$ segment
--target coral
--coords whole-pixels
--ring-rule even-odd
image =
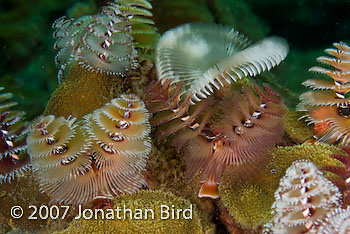
[[[138,96],[142,100],[146,100],[147,93],[146,95],[145,91],[145,87],[148,86],[151,81],[155,75],[155,71],[154,66],[152,59],[144,58],[139,58],[140,64],[140,66],[135,70],[131,71],[129,75],[130,79],[123,80],[123,85],[122,89],[125,90],[125,93],[132,93]]]
[[[304,233],[314,228],[318,223],[322,219],[327,215],[327,213],[341,205],[341,194],[338,188],[323,176],[322,173],[314,164],[307,161],[296,161],[287,169],[286,174],[280,181],[280,186],[275,193],[275,201],[272,207],[274,210],[275,216],[269,223],[265,225],[264,233]]]
[[[333,143],[338,141],[343,145],[347,145],[350,140],[350,135],[348,130],[349,122],[349,108],[348,104],[349,100],[346,96],[349,90],[349,71],[350,47],[341,42],[333,44],[336,49],[329,49],[325,50],[326,53],[335,57],[336,58],[323,56],[316,59],[317,61],[333,67],[336,70],[332,70],[320,67],[312,67],[309,71],[317,72],[328,76],[332,78],[332,81],[324,80],[308,80],[303,83],[303,85],[318,91],[310,91],[303,94],[300,97],[301,102],[297,110],[307,111],[306,121],[315,126],[315,133],[318,138],[318,141],[329,143]]]
[[[236,223],[236,221],[232,219],[228,211],[225,207],[224,208],[221,201],[220,203],[219,201],[218,206],[220,210],[220,216],[219,216],[222,223],[223,224],[224,224],[226,229],[228,233],[233,234],[256,234],[261,233],[261,230],[250,229],[242,228],[242,226],[240,224]]]
[[[73,118],[55,117],[51,115],[39,117],[31,126],[31,131],[27,136],[28,151],[31,156],[34,170],[38,172],[41,190],[49,194],[53,202],[76,205],[81,204],[86,204],[97,197],[109,197],[123,193],[136,191],[145,184],[142,173],[146,165],[146,160],[150,150],[150,140],[148,136],[150,129],[147,112],[142,101],[134,95],[122,95],[121,98],[114,99],[103,107],[85,116],[83,120],[77,121]]]
[[[248,40],[246,39],[231,27],[224,26],[213,24],[205,24],[194,23],[182,25],[163,34],[158,43],[156,49],[156,65],[159,79],[171,79],[171,83],[184,82],[183,93],[192,94],[192,101],[199,101],[214,92],[213,88],[218,89],[226,83],[230,83],[245,76],[254,76],[279,64],[286,56],[288,52],[288,45],[283,39],[276,37],[266,38],[252,46],[248,47]]]
[[[222,180],[222,183],[219,187],[220,197],[224,206],[228,211],[231,218],[242,227],[246,229],[259,229],[259,226],[264,224],[273,217],[271,214],[271,206],[274,201],[273,195],[275,191],[275,188],[270,187],[263,185],[257,184],[243,183],[235,184],[225,183],[225,176]]]
[[[104,219],[82,219],[74,220],[66,230],[59,232],[60,234],[67,233],[118,233],[122,234],[131,233],[138,234],[145,233],[162,234],[166,233],[173,234],[182,234],[203,233],[200,220],[198,216],[197,208],[187,200],[177,197],[171,193],[154,190],[155,191],[150,190],[148,191],[139,191],[138,193],[117,197],[114,201],[114,209],[120,208],[120,219],[116,218],[112,220]],[[182,209],[182,211],[179,218],[174,218],[161,219],[161,206],[167,206],[171,209]],[[143,218],[130,218],[129,212],[124,216],[123,210],[130,208],[134,215],[138,208],[142,213]],[[192,209],[192,218],[190,219],[183,218],[182,214],[185,209]],[[149,211],[147,219],[145,215],[145,209],[153,210],[154,216],[153,220]],[[185,212],[184,215],[189,215],[189,212]],[[140,217],[140,211],[138,215]]]
[[[155,43],[158,37],[155,28],[151,25],[155,22],[144,17],[152,17],[152,13],[146,9],[152,8],[151,4],[145,0],[136,1],[116,0],[103,7],[100,14],[83,16],[76,20],[68,19],[62,17],[55,21],[52,27],[56,29],[54,36],[57,40],[54,48],[59,50],[56,57],[56,64],[59,68],[58,79],[61,83],[65,78],[66,72],[75,61],[91,72],[114,74],[124,76],[127,71],[133,68],[137,65],[136,57],[137,52],[133,46],[146,47]],[[135,46],[133,41],[135,38]]]
[[[349,224],[350,218],[350,208],[346,209],[337,208],[337,209],[333,211],[328,213],[326,218],[323,220],[321,222],[318,226],[310,231],[310,234],[331,234],[336,233],[341,234],[345,234],[350,232],[350,228]]]
[[[25,177],[21,177],[14,181],[10,184],[0,184],[0,202],[1,206],[0,213],[0,229],[1,233],[6,233],[10,231],[19,229],[26,230],[21,233],[37,233],[38,231],[42,231],[42,233],[51,233],[53,229],[47,230],[53,227],[46,225],[52,220],[50,219],[46,220],[38,218],[37,220],[27,218],[34,212],[34,208],[30,208],[30,206],[35,206],[39,209],[41,205],[48,205],[49,201],[48,196],[39,192],[39,188],[38,181],[31,175],[26,175]],[[11,208],[14,206],[21,206],[24,212],[22,217],[18,219],[11,218]],[[38,217],[38,212],[33,216]]]
[[[29,169],[30,171],[29,157],[26,152],[27,145],[25,139],[27,132],[27,126],[23,118],[26,113],[19,111],[11,111],[10,108],[18,104],[15,101],[7,102],[8,99],[12,98],[13,94],[8,92],[6,93],[1,93],[0,96],[0,184],[4,182],[11,182],[11,180],[24,175]],[[4,88],[0,86],[0,91],[4,91]]]
[[[233,184],[229,174],[224,174],[219,187],[219,193],[223,204],[228,210],[233,219],[245,228],[251,228],[258,229],[259,226],[267,222],[273,217],[271,214],[271,207],[274,201],[273,196],[274,192],[278,189],[280,179],[284,176],[287,169],[294,161],[303,159],[311,161],[320,168],[331,165],[338,166],[344,165],[337,160],[329,157],[332,154],[343,154],[343,151],[337,147],[325,144],[317,143],[313,144],[305,144],[293,146],[282,147],[278,147],[268,152],[268,157],[272,159],[262,170],[258,171],[254,181],[241,181]],[[333,179],[336,175],[332,173],[325,172],[324,174],[328,179]]]
[[[269,180],[278,182],[282,177],[285,173],[288,167],[295,161],[303,159],[307,160],[315,164],[318,168],[322,168],[325,166],[345,166],[337,160],[330,157],[330,155],[335,154],[344,154],[343,150],[339,149],[338,147],[326,144],[320,143],[316,143],[312,144],[308,143],[298,145],[283,147],[278,147],[270,151],[269,153],[271,156],[271,160],[267,166],[265,173],[269,172],[271,178],[266,178],[266,182],[270,181]],[[336,176],[332,173],[328,173],[324,172],[325,176],[330,179]]]
[[[197,195],[200,186],[197,180],[190,181],[186,179],[186,168],[184,155],[182,153],[178,153],[166,142],[155,142],[153,146],[147,162],[146,173],[146,180],[147,184],[150,189],[159,189],[163,191],[171,192],[175,195],[189,200],[191,203],[196,205],[198,209],[198,214],[200,218],[203,229],[207,231],[215,229],[213,222],[212,222],[215,209],[212,199],[200,199]]]
[[[289,109],[286,113],[285,117],[284,118],[285,127],[285,131],[292,140],[297,143],[302,143],[310,139],[312,139],[313,135],[313,130],[310,126],[306,126],[303,122],[299,120],[304,114],[300,112],[299,112]]]
[[[54,115],[58,117],[61,116],[68,118],[69,115],[77,118],[80,118],[96,109],[100,108],[107,102],[121,94],[121,88],[122,80],[112,75],[101,74],[97,73],[92,73],[85,69],[82,69],[79,64],[76,63],[71,66],[64,82],[58,86],[51,96],[46,106],[44,113],[44,115]]]

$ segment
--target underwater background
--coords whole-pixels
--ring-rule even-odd
[[[286,39],[290,46],[290,52],[283,64],[267,75],[266,79],[270,79],[289,96],[285,103],[292,107],[297,103],[299,94],[307,89],[301,85],[303,80],[314,78],[315,74],[309,73],[308,69],[316,63],[315,58],[321,55],[324,49],[332,43],[339,41],[347,41],[349,36],[350,18],[348,13],[350,9],[350,0],[303,0],[299,1],[289,0],[280,1],[276,0],[263,1],[245,0],[186,0],[172,1],[158,0],[152,1],[155,24],[161,33],[178,25],[189,22],[210,22],[232,26],[252,41],[255,42],[269,35],[277,35]],[[27,112],[27,118],[30,119],[42,113],[49,97],[57,85],[57,70],[54,63],[55,51],[51,48],[56,40],[51,36],[54,31],[51,26],[56,19],[64,15],[71,17],[78,18],[83,15],[96,13],[107,1],[75,1],[71,0],[59,1],[53,0],[47,1],[43,0],[25,1],[18,0],[12,1],[2,0],[0,4],[0,42],[1,48],[0,75],[0,85],[6,87],[8,91],[12,92],[21,105],[22,109]]]
[[[350,0],[306,0],[302,1],[288,0],[267,0],[263,1],[249,0],[151,0],[154,24],[160,34],[179,25],[190,22],[204,22],[220,24],[230,26],[237,30],[254,43],[268,36],[276,35],[285,39],[289,45],[289,54],[279,66],[252,79],[259,84],[268,83],[283,96],[284,102],[289,109],[294,109],[299,102],[299,96],[309,89],[301,84],[307,79],[320,78],[319,74],[308,72],[310,67],[317,65],[316,58],[323,55],[325,49],[331,47],[332,43],[342,41],[350,45]],[[52,48],[56,40],[52,35],[54,31],[51,24],[58,18],[65,15],[69,18],[78,18],[84,15],[97,13],[108,1],[102,0],[79,1],[75,0],[35,0],[31,1],[21,0],[0,0],[0,49],[1,53],[0,68],[0,86],[5,87],[7,91],[13,93],[13,99],[19,103],[16,108],[26,112],[25,119],[30,121],[42,114],[51,95],[58,85],[55,61],[56,51]],[[38,231],[43,233],[47,230],[61,230],[69,225],[63,222],[44,222],[36,221],[18,224],[1,214],[0,220],[1,224],[0,232],[5,230],[20,233],[25,230],[26,225],[32,230],[27,233]],[[223,221],[219,219],[218,208],[209,202],[199,202],[198,206],[202,206],[198,216],[205,221],[205,227],[215,226],[215,233],[224,234],[229,232]],[[293,148],[287,149],[297,155],[306,150],[312,156],[340,153],[336,147],[321,146],[314,148],[308,146],[302,149]],[[179,200],[171,194],[149,194],[142,192],[135,199],[141,202],[154,197],[165,203],[171,201],[182,205],[188,201]],[[230,230],[230,233],[256,233],[255,224],[251,223],[254,219],[249,212],[241,215],[243,225],[248,231],[243,231],[239,228]],[[26,204],[36,204],[41,198],[45,203],[48,198],[41,194],[28,191],[22,191],[21,197],[26,200]],[[179,162],[180,159],[166,158],[164,162],[156,162],[148,167],[153,168],[169,167],[169,172],[173,163],[177,169],[185,166]],[[6,193],[11,194],[18,188],[25,186],[33,186],[33,190],[39,190],[33,180],[24,184],[13,182],[14,188],[5,187],[0,193],[0,197]],[[270,164],[283,164],[277,160],[277,155],[288,154],[284,151],[277,148],[272,154],[274,158]],[[187,228],[190,233],[201,233],[194,220]],[[169,150],[157,145],[160,151],[152,152],[153,157],[162,155]],[[162,183],[167,180],[168,175],[154,172]],[[240,199],[244,204],[244,199],[252,199],[251,203],[260,197],[253,198],[254,189],[252,189],[251,197],[247,198],[244,194]],[[202,213],[211,213],[210,218]],[[257,219],[267,220],[257,215]],[[51,225],[50,229],[42,228]],[[244,219],[249,215],[252,219]],[[322,163],[327,164],[322,157]],[[287,163],[282,168],[288,168]],[[183,174],[178,177],[184,179]],[[295,160],[301,157],[295,156]],[[3,200],[0,206],[4,205]]]

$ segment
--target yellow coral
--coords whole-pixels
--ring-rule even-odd
[[[116,218],[114,220],[102,219],[82,219],[74,220],[66,230],[60,232],[60,234],[69,233],[69,234],[80,233],[91,233],[95,234],[99,233],[138,234],[148,233],[157,234],[198,234],[203,233],[200,223],[200,221],[196,207],[187,200],[177,197],[171,193],[154,190],[144,190],[134,194],[130,194],[117,197],[114,201],[114,209],[120,208],[122,211],[120,217],[124,218],[123,210],[124,206],[132,211],[149,209],[154,212],[154,219],[151,219],[151,213],[148,213],[149,215],[147,219],[144,215],[142,219],[130,219],[129,212],[125,220]],[[170,207],[174,206],[177,209],[188,209],[192,207],[192,219],[183,219],[182,214],[180,219],[174,219],[170,218],[166,219],[161,219],[161,205],[165,205]],[[186,215],[190,215],[188,211]]]
[[[183,154],[179,154],[175,152],[174,148],[170,147],[170,142],[162,142],[162,144],[156,144],[152,145],[152,149],[147,164],[147,184],[152,189],[160,189],[164,191],[170,191],[176,195],[187,199],[198,207],[198,214],[201,220],[202,228],[206,231],[215,229],[212,219],[214,208],[211,200],[198,198],[197,194],[200,187],[197,181],[189,180],[187,179],[185,174],[186,168],[184,156]]]
[[[296,110],[288,110],[284,118],[285,126],[285,130],[289,137],[294,141],[298,143],[302,143],[306,141],[307,140],[312,139],[313,135],[314,135],[312,127],[305,125],[306,124],[298,119],[304,115],[304,113],[295,111]]]
[[[92,73],[75,62],[70,69],[64,81],[57,88],[51,96],[47,104],[44,115],[51,115],[68,117],[70,115],[79,118],[101,107],[113,98],[118,96],[122,93],[120,92],[122,80],[113,75],[109,75],[97,73]]]
[[[274,201],[273,195],[275,191],[272,187],[265,187],[261,185],[244,183],[237,186],[230,187],[232,185],[223,183],[223,184],[219,186],[220,196],[224,204],[228,209],[231,216],[234,217],[235,221],[245,228],[254,228],[265,223],[273,217],[269,212],[260,212],[263,211],[270,211],[271,205]],[[260,199],[264,198],[263,203]]]
[[[15,180],[11,184],[5,183],[0,185],[0,192],[1,190],[0,201],[1,206],[0,213],[0,233],[5,233],[11,231],[11,229],[18,229],[27,230],[20,233],[37,233],[39,230],[42,233],[50,233],[54,229],[58,228],[62,228],[63,223],[67,222],[67,220],[57,220],[57,222],[61,222],[61,224],[57,223],[59,226],[48,226],[47,223],[54,220],[48,219],[41,219],[38,214],[38,210],[35,214],[34,208],[29,206],[35,206],[39,209],[43,205],[48,206],[49,202],[49,197],[39,192],[39,185],[37,179],[30,175],[26,175]],[[21,206],[24,212],[22,217],[17,219],[11,219],[11,208],[14,206]],[[27,218],[33,213],[33,217],[39,217],[35,220]]]
[[[340,166],[344,165],[337,160],[329,157],[330,155],[335,154],[344,154],[344,152],[339,148],[335,146],[321,143],[317,143],[313,144],[306,143],[304,144],[288,147],[278,147],[270,152],[272,159],[268,165],[265,172],[266,174],[269,173],[271,178],[267,179],[269,180],[264,183],[271,183],[272,180],[274,183],[278,184],[280,179],[284,176],[287,169],[292,163],[294,161],[302,159],[305,159],[315,164],[319,168],[329,165],[336,165]],[[329,173],[323,173],[327,178],[334,176]],[[269,177],[265,177],[266,179]]]
[[[222,183],[219,187],[220,196],[222,199],[224,205],[228,210],[232,217],[245,228],[256,228],[270,220],[273,216],[271,213],[271,207],[274,200],[274,193],[278,188],[280,179],[284,176],[287,169],[295,160],[305,159],[313,163],[320,168],[327,165],[343,165],[338,161],[329,157],[332,154],[345,154],[342,150],[334,146],[326,144],[316,143],[314,144],[303,144],[294,146],[282,147],[277,147],[269,152],[269,156],[271,160],[264,170],[263,170],[257,175],[255,180],[250,182],[241,182],[233,185],[227,174],[223,177]],[[323,174],[328,178],[336,175],[326,172]]]

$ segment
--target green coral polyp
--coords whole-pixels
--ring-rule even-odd
[[[271,207],[274,200],[274,193],[279,186],[280,179],[284,176],[287,169],[294,161],[304,159],[314,163],[319,168],[329,165],[343,166],[338,160],[328,157],[332,154],[345,154],[342,150],[334,146],[326,144],[316,143],[314,144],[305,144],[283,147],[278,147],[270,151],[268,154],[271,160],[267,166],[256,176],[254,181],[248,182],[242,182],[233,184],[227,174],[225,174],[219,187],[220,196],[224,205],[228,210],[233,219],[245,228],[257,228],[268,221],[273,217]],[[336,176],[334,173],[324,172],[325,177],[330,178]]]
[[[71,65],[71,66],[64,82],[58,86],[51,96],[47,104],[44,115],[49,115],[62,116],[66,117],[71,116],[79,118],[101,107],[111,99],[120,95],[121,93],[121,88],[122,80],[112,75],[92,73],[87,70],[82,68],[77,62]]]
[[[242,184],[237,187],[239,187],[236,192],[232,193],[233,188],[230,188],[230,185],[224,184],[219,186],[220,196],[226,208],[228,208],[230,214],[235,220],[235,222],[239,223],[242,227],[249,228],[255,228],[269,220],[273,217],[269,211],[274,200],[273,194],[275,190],[266,187],[261,185],[253,184]],[[264,198],[264,202],[260,202],[262,198]],[[233,195],[235,198],[231,199]]]
[[[278,182],[286,172],[287,168],[291,165],[293,161],[304,159],[309,161],[315,164],[318,168],[322,168],[324,166],[328,166],[332,165],[343,166],[339,161],[330,157],[330,155],[335,154],[346,154],[341,149],[335,146],[330,145],[321,143],[309,144],[311,143],[304,143],[304,144],[292,146],[284,147],[278,147],[270,152],[272,159],[267,168],[273,176],[273,181]],[[334,174],[325,172],[324,175],[329,178],[330,177],[335,176]]]
[[[313,128],[309,126],[305,125],[306,124],[301,121],[298,120],[305,114],[303,113],[292,110],[288,110],[286,114],[284,119],[285,125],[285,130],[289,137],[294,141],[298,143],[302,143],[308,140],[313,138],[314,133],[313,132]]]
[[[159,234],[199,234],[203,233],[200,220],[198,214],[197,208],[187,200],[177,197],[171,193],[154,190],[144,190],[137,193],[125,195],[118,197],[114,200],[114,210],[120,208],[120,220],[115,215],[115,219],[111,220],[105,219],[91,219],[89,220],[81,218],[72,222],[68,228],[59,234],[70,233],[95,233],[142,234],[146,233]],[[141,219],[130,219],[130,212],[127,210],[125,218],[123,211],[129,208],[134,215],[140,211],[152,210],[154,214],[154,219],[152,219],[151,212],[148,212],[149,216],[145,216]],[[169,217],[166,218],[167,214],[164,207],[169,207]],[[176,214],[181,208],[179,219],[178,220]],[[172,217],[172,210],[175,210],[175,218]],[[161,211],[163,205],[163,219],[161,218],[162,210]],[[192,213],[192,218],[187,219]],[[181,213],[186,209],[186,213]],[[107,213],[108,209],[103,211]]]

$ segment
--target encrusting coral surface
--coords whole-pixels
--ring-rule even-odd
[[[333,154],[344,154],[344,151],[335,146],[318,143],[313,144],[305,144],[283,147],[279,146],[269,151],[266,156],[271,159],[263,169],[256,172],[257,174],[254,180],[233,182],[229,174],[224,174],[219,187],[220,197],[224,207],[229,213],[234,222],[238,223],[243,228],[248,229],[259,230],[262,225],[272,219],[271,211],[271,207],[274,201],[274,192],[278,189],[280,179],[285,175],[286,171],[294,161],[303,159],[312,162],[320,168],[331,165],[344,167],[344,165],[339,161],[329,156]],[[339,179],[337,175],[324,171],[324,175],[332,181],[335,179]]]
[[[90,113],[94,110],[102,107],[106,103],[122,93],[121,88],[122,80],[113,75],[102,74],[98,73],[92,73],[87,70],[82,68],[78,63],[71,64],[71,66],[64,82],[61,83],[52,94],[47,103],[44,113],[44,115],[49,115],[62,116],[66,118],[71,116],[78,118]]]
[[[252,45],[233,28],[216,24],[190,23],[171,29],[162,36],[156,48],[155,67],[152,72],[152,59],[145,61],[146,73],[140,74],[143,58],[152,58],[151,50],[159,37],[152,18],[151,5],[147,0],[116,0],[101,8],[100,13],[74,19],[60,18],[54,23],[56,43],[59,86],[49,100],[44,115],[37,118],[31,126],[27,139],[28,149],[41,191],[51,199],[51,203],[90,206],[100,199],[108,201],[104,210],[126,206],[132,210],[152,207],[156,214],[164,204],[172,208],[193,209],[193,219],[156,219],[132,218],[108,220],[100,218],[89,220],[80,219],[73,221],[63,233],[205,233],[214,232],[218,217],[226,211],[227,224],[249,232],[257,232],[271,217],[270,211],[278,181],[292,161],[307,158],[325,171],[326,178],[340,178],[346,182],[348,162],[340,156],[328,157],[330,153],[339,153],[328,145],[303,145],[273,148],[279,144],[301,143],[310,138],[310,129],[294,123],[299,114],[287,109],[280,95],[268,85],[254,85],[245,77],[256,76],[275,67],[285,59],[289,49],[286,40],[275,36],[266,38]],[[315,167],[304,161],[293,164],[294,169],[288,169],[275,204],[277,215],[266,227],[266,231],[300,229],[308,231],[317,227],[327,234],[329,225],[339,232],[346,224],[348,217],[345,210],[330,211],[342,203],[335,186],[325,179]],[[337,50],[327,50],[335,59],[321,57],[319,60],[335,67],[335,72],[314,66],[311,70],[330,75],[335,82],[307,81],[305,85],[318,89],[330,89],[331,91],[314,92],[302,95],[301,109],[308,111],[308,120],[315,124],[316,135],[320,141],[348,143],[347,131],[337,125],[346,126],[348,114],[347,97],[347,73],[350,48],[343,43],[336,43]],[[2,123],[1,130],[6,155],[0,154],[0,179],[8,181],[21,174],[21,169],[7,174],[8,164],[17,166],[25,147],[11,147],[21,141],[22,129],[16,135]],[[294,171],[300,185],[286,186],[288,178]],[[152,142],[150,137],[151,125],[157,127],[153,136],[161,138],[159,142]],[[152,160],[147,167],[149,171],[145,171],[148,158],[152,146],[156,146]],[[337,120],[326,118],[317,119],[321,114],[337,114]],[[325,96],[334,98],[334,103],[320,104]],[[0,114],[1,122],[12,123],[7,114]],[[158,79],[145,93],[144,85],[149,85],[151,78]],[[209,5],[222,8],[218,1],[210,1]],[[334,111],[317,112],[323,107],[329,107]],[[161,189],[158,191],[143,191],[144,187]],[[15,116],[22,122],[22,113],[16,112]],[[286,193],[292,201],[284,202]],[[148,112],[153,114],[150,123]]]
[[[115,212],[115,218],[111,220],[107,218],[108,209],[104,209],[105,217],[101,218],[101,211],[97,219],[86,219],[82,218],[73,221],[67,229],[58,234],[70,233],[90,233],[95,234],[99,233],[138,234],[150,233],[155,234],[199,234],[204,233],[201,226],[201,221],[199,218],[197,208],[187,200],[176,196],[171,193],[154,190],[147,191],[140,191],[136,193],[120,196],[114,199],[114,211],[119,208],[119,215]],[[167,218],[166,207],[169,207],[169,217]],[[146,209],[153,211],[151,212],[146,212]],[[128,211],[124,211],[129,208],[132,212]],[[174,214],[174,218],[171,216]]]
[[[304,113],[289,109],[286,113],[285,118],[284,116],[285,127],[285,131],[288,136],[295,142],[298,143],[303,143],[308,140],[313,139],[314,131],[313,133],[313,128],[310,126],[305,125],[305,123],[299,120],[304,114]]]

